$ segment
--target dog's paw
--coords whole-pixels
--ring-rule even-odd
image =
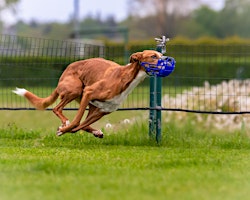
[[[58,129],[61,129],[70,125],[70,121],[68,119],[66,122],[60,125]]]
[[[60,127],[59,127],[56,133],[57,136],[60,136],[64,134],[64,132],[62,132]]]
[[[100,130],[95,130],[97,131],[93,131],[93,135],[96,137],[101,138],[105,137],[104,136],[103,132]]]
[[[60,126],[58,128],[56,134],[57,136],[61,136],[62,135],[66,132],[68,131],[63,131],[61,130],[69,126],[70,125],[70,121],[68,120]]]
[[[57,136],[60,136],[64,134],[61,130],[62,129],[68,126],[69,126],[70,122],[68,119],[67,121],[59,126],[56,133]]]

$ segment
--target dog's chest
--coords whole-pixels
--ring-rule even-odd
[[[140,71],[137,75],[136,77],[131,83],[126,90],[125,90],[120,94],[111,99],[104,101],[97,101],[99,100],[91,101],[90,103],[95,106],[101,109],[102,112],[112,112],[117,110],[122,102],[124,101],[130,92],[132,92],[132,91],[147,75],[144,71]]]

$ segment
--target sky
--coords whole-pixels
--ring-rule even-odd
[[[13,22],[17,20],[21,19],[27,22],[31,21],[33,19],[40,22],[49,22],[53,21],[62,22],[67,22],[73,14],[74,8],[74,0],[20,0],[17,10],[18,15],[15,17],[8,13],[1,17],[9,22]],[[91,14],[95,16],[95,15],[100,14],[104,18],[110,15],[114,15],[116,20],[120,21],[126,18],[127,12],[128,11],[127,0],[79,0],[79,17],[82,18],[87,15]]]
[[[21,0],[17,8],[18,13],[15,17],[9,12],[2,13],[1,17],[5,22],[9,24],[14,23],[18,20],[22,20],[26,22],[30,22],[31,20],[35,20],[41,22],[50,22],[54,21],[61,22],[67,22],[73,14],[74,8],[74,0]],[[90,14],[94,15],[95,17],[98,13],[103,19],[110,15],[115,16],[116,21],[120,21],[126,18],[129,9],[127,4],[128,0],[79,0],[79,11],[80,19]],[[220,9],[223,5],[224,0],[202,0],[208,3],[217,9]]]

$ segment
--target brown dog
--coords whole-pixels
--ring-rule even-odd
[[[45,98],[41,98],[30,92],[24,89],[17,88],[13,92],[28,99],[28,100],[36,109],[44,109],[56,101],[59,95],[62,101],[52,110],[60,119],[63,124],[58,128],[57,135],[60,136],[67,132],[76,132],[81,129],[91,133],[95,136],[100,138],[104,137],[102,131],[95,129],[89,126],[105,115],[117,110],[119,106],[127,96],[147,75],[144,68],[139,64],[142,62],[147,62],[155,65],[162,56],[162,54],[156,51],[150,50],[145,50],[145,51],[132,54],[130,58],[130,63],[125,66],[121,66],[114,62],[100,58],[93,58],[72,63],[68,66],[59,79],[58,85],[51,95]],[[77,114],[71,123],[69,121],[62,113],[63,108],[73,100],[77,100],[80,104]],[[87,107],[89,105],[89,111],[85,120],[80,124],[81,119]]]

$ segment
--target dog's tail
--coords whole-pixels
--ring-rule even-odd
[[[59,95],[58,94],[56,90],[54,90],[50,96],[43,98],[41,98],[32,93],[25,89],[21,88],[16,88],[16,89],[11,92],[13,92],[18,95],[21,96],[25,97],[35,108],[39,110],[43,110],[55,102]]]

